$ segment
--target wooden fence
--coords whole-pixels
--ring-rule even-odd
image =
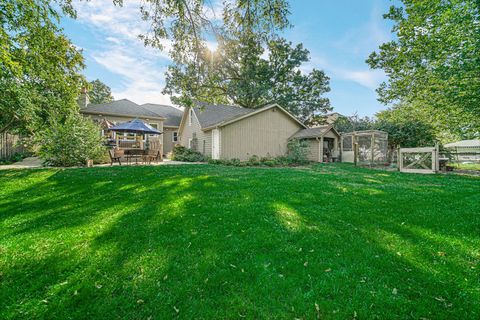
[[[26,151],[24,147],[19,143],[21,138],[17,135],[13,135],[8,133],[0,133],[0,159],[4,159],[9,158],[15,154],[18,153],[24,152]]]
[[[398,162],[400,172],[419,173],[434,173],[438,172],[439,168],[439,149],[437,144],[435,147],[409,148],[400,148],[398,155]]]

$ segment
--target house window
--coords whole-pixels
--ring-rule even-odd
[[[188,142],[188,148],[190,148],[191,150],[192,146],[192,139],[189,139]]]
[[[158,123],[149,123],[149,125],[155,129],[159,130],[158,129]],[[151,137],[155,136],[157,135],[152,134],[148,135]]]
[[[193,109],[190,109],[189,114],[189,126],[193,125],[192,124],[193,114]]]
[[[178,132],[176,131],[174,131],[172,137],[172,142],[177,142],[178,140]]]

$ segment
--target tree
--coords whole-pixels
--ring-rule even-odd
[[[79,89],[84,82],[84,78],[79,73],[83,67],[83,59],[81,54],[62,33],[57,24],[60,14],[55,10],[56,6],[45,0],[5,0],[0,3],[0,102],[0,133],[9,130],[31,135],[36,131],[45,126],[51,116],[65,117],[78,111],[76,100]],[[60,1],[64,14],[74,15],[71,6]]]
[[[231,103],[250,108],[257,108],[272,102],[277,102],[302,120],[310,118],[314,113],[325,112],[331,109],[328,100],[322,95],[329,90],[329,80],[323,71],[316,70],[306,73],[301,71],[302,64],[309,61],[309,53],[301,44],[294,47],[288,42],[278,37],[277,32],[288,26],[288,7],[285,0],[239,0],[230,2],[224,5],[222,20],[216,22],[213,34],[218,44],[217,50],[209,50],[204,40],[192,42],[188,35],[182,43],[195,44],[181,47],[171,52],[173,64],[168,68],[166,86],[163,93],[173,95],[173,101],[183,105],[191,105],[194,99],[214,103]]]
[[[380,46],[379,51],[371,54],[366,62],[373,68],[384,69],[389,79],[378,88],[379,100],[385,104],[394,103],[402,108],[409,106],[422,110],[423,115],[434,117],[431,121],[435,128],[442,127],[450,132],[448,136],[460,138],[471,138],[480,134],[480,3],[476,0],[423,1],[415,0],[402,0],[403,7],[392,6],[384,18],[394,21],[395,25],[392,30],[396,35],[395,39]]]
[[[103,138],[99,135],[100,127],[89,118],[83,116],[77,113],[70,114],[62,121],[56,120],[63,117],[52,117],[49,121],[47,126],[36,135],[35,142],[40,146],[39,151],[39,155],[48,165],[57,166],[66,166],[85,165],[87,160],[93,160],[101,162],[105,159],[106,150],[103,144]]]
[[[186,61],[181,62],[177,61],[168,68],[166,86],[164,92],[173,96],[173,100],[180,104],[189,105],[196,100],[214,103],[226,103],[235,104],[248,108],[257,108],[269,103],[277,103],[302,120],[306,120],[316,113],[323,113],[331,110],[329,100],[322,95],[330,90],[329,79],[323,71],[314,69],[308,73],[302,72],[301,68],[304,63],[309,61],[309,52],[300,44],[295,46],[283,39],[268,40],[267,45],[268,57],[263,57],[265,50],[258,39],[253,38],[240,37],[236,39],[220,38],[217,50],[213,52],[207,48],[203,49],[197,60]]]
[[[111,93],[111,88],[102,82],[98,79],[95,80],[90,82],[91,90],[90,88],[89,94],[89,98],[91,103],[95,104],[106,103],[110,102],[114,100],[114,98]]]
[[[370,130],[374,129],[375,125],[375,120],[372,118],[366,116],[362,118],[356,112],[351,116],[346,116],[340,115],[336,121],[334,122],[334,126],[337,131],[346,133],[349,132],[366,130]]]
[[[398,147],[419,147],[430,146],[434,144],[436,140],[433,127],[427,122],[418,117],[412,116],[412,113],[405,113],[406,108],[400,107],[396,107],[382,111],[381,111],[376,114],[377,120],[375,124],[376,129],[384,131],[388,133],[389,148],[392,150]]]

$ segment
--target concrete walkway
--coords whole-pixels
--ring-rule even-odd
[[[43,167],[42,162],[42,160],[36,157],[27,157],[21,161],[8,165],[0,165],[0,170],[3,169],[22,169],[35,168],[39,168]]]
[[[0,170],[5,169],[3,170],[12,169],[18,169],[41,168],[47,168],[42,165],[42,160],[36,157],[29,157],[18,162],[8,165],[0,165]],[[140,162],[137,164],[131,164],[127,165],[126,162],[122,162],[122,166],[149,166],[170,165],[174,165],[197,164],[204,164],[206,163],[192,162],[185,162],[175,161],[168,159],[164,159],[164,161],[158,163],[154,162],[150,164],[144,164]],[[110,167],[110,164],[98,164],[93,167]],[[113,164],[113,166],[119,166],[118,162]]]

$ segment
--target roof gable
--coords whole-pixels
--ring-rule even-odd
[[[166,118],[165,123],[164,121],[164,126],[170,126],[179,127],[183,115],[183,111],[179,109],[172,106],[166,105],[146,103],[140,106],[144,108],[158,115],[158,116]]]
[[[277,104],[271,104],[261,108],[253,109],[247,109],[250,111],[242,115],[240,115],[231,119],[222,122],[216,125],[219,126],[225,126],[230,124],[244,119],[259,113],[269,110],[273,108],[277,108],[281,111],[288,117],[295,122],[300,126],[304,128],[307,128],[304,124],[291,114],[279,105]]]
[[[255,109],[249,109],[237,106],[227,105],[215,105],[204,103],[197,103],[193,108],[195,114],[202,128],[203,129],[217,125],[221,123],[252,112]]]
[[[332,125],[324,125],[320,126],[311,128],[307,128],[299,131],[292,136],[291,139],[304,139],[321,137],[331,130],[339,137],[340,137],[339,133],[336,131]]]

